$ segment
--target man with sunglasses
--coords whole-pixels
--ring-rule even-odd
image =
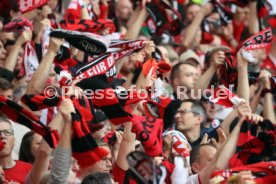
[[[180,107],[175,115],[175,121],[176,129],[184,134],[191,145],[193,147],[194,147],[200,144],[203,137],[204,136],[203,125],[207,118],[207,114],[205,109],[203,105],[200,101],[192,99],[185,99],[187,100],[183,100]],[[216,138],[217,140],[217,134],[216,129],[208,133],[208,138]]]
[[[0,165],[3,169],[5,173],[6,180],[10,182],[11,181],[15,181],[20,183],[24,183],[24,181],[25,177],[32,167],[32,165],[18,160],[13,160],[12,155],[12,151],[14,147],[15,143],[15,141],[14,132],[12,128],[11,123],[7,118],[0,116],[0,141],[3,142],[4,146],[2,150],[0,150]]]

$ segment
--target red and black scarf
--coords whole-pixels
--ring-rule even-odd
[[[93,116],[90,111],[90,105],[88,99],[85,98],[79,99],[72,98],[76,113],[71,114],[73,121],[73,127],[72,146],[73,156],[77,159],[79,164],[81,168],[84,168],[92,165],[99,161],[106,156],[110,153],[106,149],[99,147],[92,136],[88,126],[88,122],[92,121]],[[21,100],[33,110],[38,110],[54,106],[58,106],[62,99],[61,97],[55,97],[51,99],[47,98],[43,95],[24,95]]]
[[[76,20],[63,20],[60,22],[60,26],[61,28],[73,31],[87,32],[96,33],[100,33],[98,32],[107,29],[109,30],[109,33],[113,33],[115,30],[115,26],[112,20],[106,19],[88,20],[78,19],[74,19]]]
[[[251,171],[254,178],[253,181],[257,184],[271,184],[275,182],[276,178],[276,164],[275,160],[270,162],[261,162],[254,164],[237,167],[226,170],[221,170],[213,172],[212,177],[211,175],[210,183],[222,184],[226,184],[230,182],[231,180],[231,183],[238,183],[238,178],[234,176],[243,171]]]
[[[248,121],[244,121],[241,128],[237,145],[237,149],[235,154],[232,157],[229,162],[229,168],[237,167],[249,164],[260,162],[267,159],[271,160],[275,160],[276,142],[276,130],[274,125],[269,120],[265,120],[257,125],[256,124],[252,124]]]
[[[24,108],[13,101],[5,98],[5,97],[0,96],[0,111],[10,119],[17,123],[21,124],[29,128],[36,133],[42,136],[49,145],[50,147],[54,148],[57,146],[59,138],[58,132],[56,130],[52,130],[51,128],[46,126],[41,122],[40,122],[38,117],[34,116],[31,112],[25,109]]]

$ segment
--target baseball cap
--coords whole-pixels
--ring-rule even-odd
[[[187,50],[180,55],[180,62],[185,62],[189,59],[191,59],[195,60],[198,65],[200,62],[199,56],[193,51],[189,49]]]

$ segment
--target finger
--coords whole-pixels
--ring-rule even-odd
[[[208,143],[208,135],[209,134],[205,133],[201,142],[203,144]]]
[[[217,146],[218,144],[218,142],[213,138],[211,138],[210,141],[213,145]]]

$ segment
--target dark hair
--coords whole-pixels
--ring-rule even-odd
[[[19,160],[22,161],[29,163],[34,163],[35,159],[35,157],[31,152],[31,147],[34,135],[34,132],[30,131],[28,132],[23,136],[22,141],[20,146],[19,155]]]
[[[190,7],[194,5],[196,5],[200,7],[201,7],[201,5],[192,1],[190,1],[190,2],[186,4],[185,8],[186,10]]]
[[[85,177],[81,184],[109,184],[113,183],[111,181],[111,175],[107,173],[95,172],[92,173]]]
[[[200,125],[204,126],[203,125],[206,121],[207,117],[207,113],[205,108],[202,102],[198,100],[194,99],[185,99],[184,101],[183,99],[181,104],[187,102],[192,103],[191,109],[192,111],[197,113],[203,117],[203,121],[201,122],[204,122]]]
[[[0,123],[3,122],[5,122],[11,125],[11,121],[3,114],[0,114]]]
[[[179,75],[180,71],[180,67],[185,64],[188,65],[192,66],[196,68],[197,66],[197,65],[194,61],[188,60],[184,62],[179,62],[172,67],[170,78],[171,82],[173,82],[173,79],[177,76]]]
[[[190,165],[191,167],[193,163],[198,163],[200,158],[200,151],[202,147],[206,146],[210,146],[216,148],[214,145],[208,143],[206,144],[202,144],[198,145],[193,148],[192,149],[190,153]]]
[[[8,41],[7,39],[4,45],[4,46],[6,50],[8,46],[13,46],[15,44],[15,40],[8,39]]]
[[[13,89],[13,87],[12,83],[5,79],[0,77],[0,90],[4,90]]]

